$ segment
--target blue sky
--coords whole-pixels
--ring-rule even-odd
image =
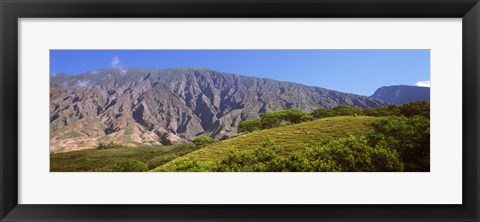
[[[430,50],[50,50],[50,74],[66,73],[70,75],[75,75],[99,69],[116,68],[173,68],[177,67],[208,68],[215,70],[245,75],[299,83],[312,86],[317,86],[335,90],[363,95],[371,95],[378,87],[393,85],[429,85],[430,75]]]

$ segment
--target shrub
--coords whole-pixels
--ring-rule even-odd
[[[311,120],[312,116],[309,114],[297,109],[286,109],[288,110],[273,111],[269,111],[261,114],[259,119],[251,120],[247,120],[240,122],[238,128],[238,132],[242,133],[245,132],[249,133],[261,129],[268,129],[278,127],[282,125],[282,122],[287,122],[293,124],[299,123]]]
[[[208,145],[212,144],[216,142],[216,140],[208,136],[201,136],[192,140],[196,147],[204,147]]]
[[[350,136],[334,140],[330,138],[323,141],[320,144],[313,148],[311,152],[316,156],[320,155],[323,162],[329,164],[326,164],[315,166],[320,171],[325,171],[324,166],[333,165],[333,169],[338,169],[345,172],[352,172],[399,171],[403,171],[403,165],[400,161],[396,152],[385,146],[378,144],[374,146],[370,146],[366,138],[362,136],[356,136],[350,135]]]
[[[368,116],[404,116],[408,117],[419,116],[423,116],[429,119],[430,113],[430,103],[425,101],[417,101],[401,105],[395,105],[373,108],[371,108],[364,110],[364,114]]]
[[[172,167],[172,171],[175,172],[210,172],[215,171],[212,165],[210,164],[205,163],[201,163],[197,161],[183,161],[185,162],[177,163]]]
[[[113,170],[116,172],[144,172],[148,171],[148,167],[147,164],[141,161],[133,159],[128,159],[130,160],[125,160],[121,161],[115,166]]]
[[[335,114],[335,116],[347,116],[356,114],[359,115],[363,112],[362,111],[360,108],[356,107],[354,107],[342,104],[343,105],[339,105],[333,108],[332,109],[332,110]]]
[[[279,115],[278,112],[266,112],[262,114],[261,113],[260,124],[260,128],[262,129],[266,129],[273,128],[281,126],[281,124],[282,120]]]
[[[397,151],[400,159],[405,165],[405,170],[408,171],[423,171],[421,172],[429,171],[430,159],[430,121],[428,118],[421,116],[415,116],[411,118],[393,116],[395,117],[389,117],[378,120],[373,123],[374,131],[369,134],[369,139],[371,144],[385,143],[385,145]]]
[[[335,115],[335,113],[331,110],[326,109],[322,108],[317,108],[319,109],[316,109],[311,113],[312,117],[316,119],[328,117],[331,117]]]
[[[378,117],[379,116],[400,116],[401,114],[401,106],[395,105],[390,105],[392,106],[387,106],[374,108],[370,108],[363,111],[364,115],[370,116],[374,116]]]
[[[260,122],[260,129],[266,129],[273,128],[281,126],[283,121],[290,122],[288,123],[294,124],[303,122],[308,121],[312,119],[312,116],[307,113],[300,111],[302,110],[294,109],[286,109],[288,110],[272,111],[266,112],[262,114],[261,115],[259,122]]]
[[[430,116],[430,102],[422,101],[415,101],[417,102],[413,102],[406,104],[404,104],[401,108],[401,114],[408,117],[412,117],[417,115],[427,117],[425,118],[429,118]]]
[[[158,156],[153,158],[148,161],[148,167],[149,169],[153,169],[157,167],[175,159],[179,157],[178,155],[174,154],[170,154],[168,155],[164,155]]]
[[[286,109],[288,110],[277,111],[278,113],[279,118],[284,121],[287,121],[293,124],[299,123],[311,120],[312,118],[312,116],[308,114],[297,109]]]
[[[342,171],[346,172],[399,171],[403,171],[403,165],[399,160],[397,152],[387,147],[384,143],[380,143],[374,147],[370,146],[366,137],[350,136],[338,139],[328,138],[324,139],[318,144],[312,147],[297,151],[288,156],[282,155],[280,148],[268,140],[256,149],[243,151],[233,150],[229,154],[227,159],[217,164],[214,169],[215,171],[256,172],[329,172]]]
[[[228,172],[279,172],[288,170],[287,166],[288,164],[287,159],[280,154],[280,148],[274,145],[271,140],[267,139],[262,145],[254,149],[241,151],[237,150],[231,150],[229,154],[227,159],[222,161],[215,166],[215,171]]]
[[[261,125],[259,120],[257,119],[253,120],[246,120],[239,123],[238,130],[239,133],[249,133],[254,131],[259,130]]]

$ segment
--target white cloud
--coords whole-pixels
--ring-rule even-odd
[[[49,74],[53,77],[54,77],[58,74],[56,72],[52,72]]]
[[[416,86],[421,87],[430,87],[430,80],[426,80],[428,81],[420,81],[416,83]]]
[[[112,69],[113,68],[119,68],[121,62],[118,56],[114,56],[111,62]]]
[[[124,67],[120,60],[118,56],[116,56],[112,58],[112,63],[111,61],[112,68],[117,69],[119,70],[122,75],[126,74],[128,70]]]

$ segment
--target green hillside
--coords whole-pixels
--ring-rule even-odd
[[[145,163],[150,170],[161,165],[173,159],[192,151],[196,149],[196,148],[190,145],[171,145],[173,146],[157,147],[148,146],[138,147],[113,146],[102,149],[96,149],[84,150],[61,153],[50,154],[50,172],[109,172],[114,171],[118,163],[127,160],[136,160]]]
[[[264,141],[268,139],[279,145],[283,153],[287,154],[318,142],[322,137],[329,136],[336,138],[346,136],[350,134],[359,135],[366,135],[374,129],[371,124],[375,121],[383,117],[356,116],[339,116],[335,117],[325,118],[307,122],[275,128],[257,131],[219,142],[215,144],[205,147],[173,160],[163,165],[152,170],[153,171],[168,171],[174,164],[189,161],[196,161],[206,163],[210,163],[213,161],[220,161],[226,159],[231,149],[242,150],[253,149],[261,145]]]

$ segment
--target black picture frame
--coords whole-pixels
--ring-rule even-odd
[[[480,5],[477,0],[256,0],[145,0],[141,1],[129,0],[110,1],[78,0],[0,0],[1,29],[0,88],[0,217],[2,221],[178,221],[374,221],[478,221],[480,213],[479,208],[479,130],[479,76]],[[203,17],[222,18],[231,17],[286,18],[301,17],[305,18],[318,17],[401,18],[436,18],[451,17],[462,18],[463,70],[462,78],[463,108],[463,205],[30,205],[18,204],[18,71],[18,18],[67,18],[174,17]]]

